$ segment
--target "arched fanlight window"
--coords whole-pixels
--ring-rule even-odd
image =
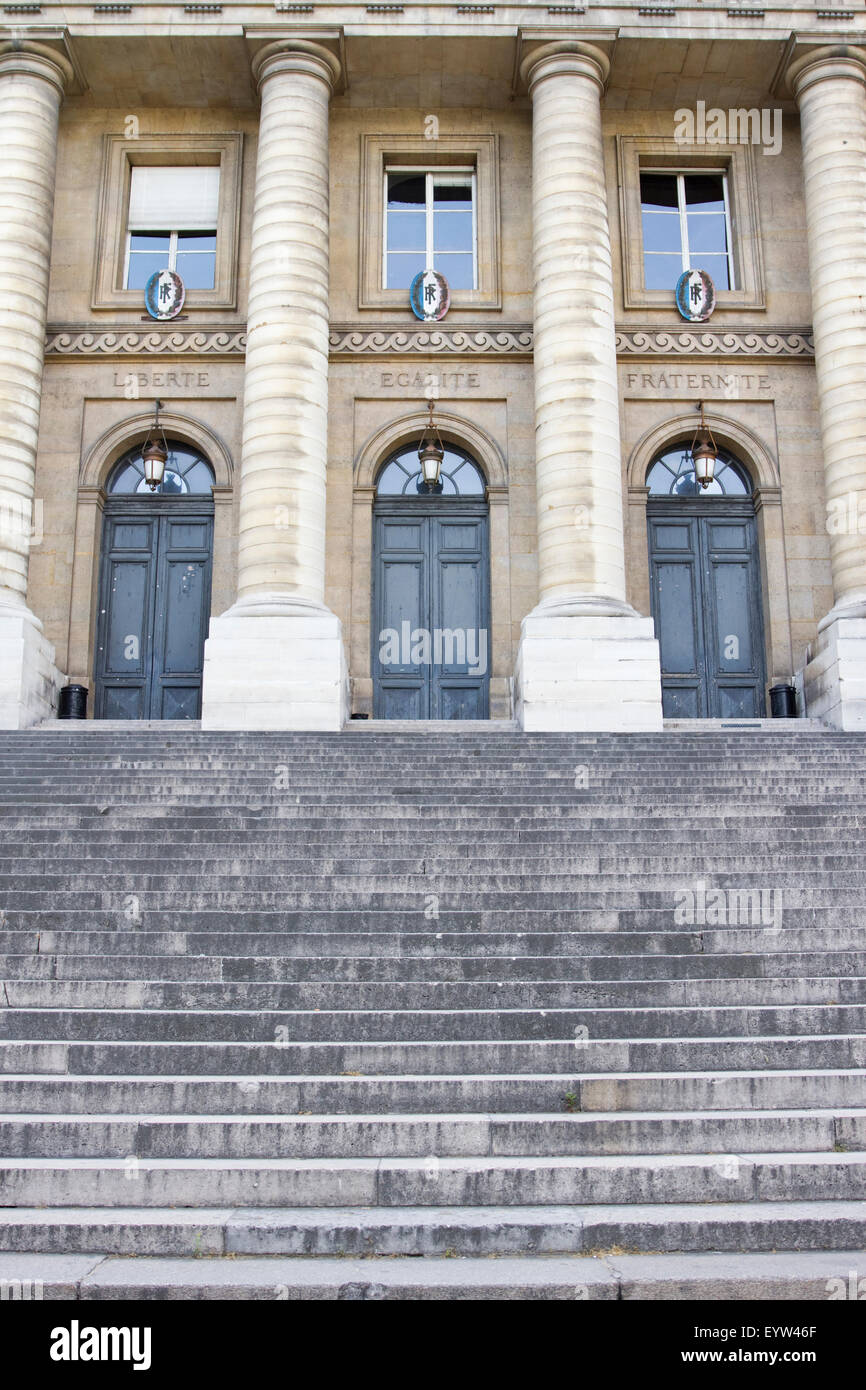
[[[129,451],[116,463],[109,478],[107,490],[110,494],[179,495],[189,494],[208,495],[212,492],[215,476],[209,463],[194,447],[176,440],[167,440],[169,453],[162,482],[153,494],[145,480],[141,443]]]
[[[699,486],[689,451],[689,442],[685,441],[677,445],[668,447],[659,454],[650,466],[646,479],[650,497],[700,498],[714,496],[747,497],[752,495],[753,489],[746,470],[727,450],[719,448],[713,481],[705,489]]]
[[[486,483],[478,465],[467,452],[452,444],[446,444],[439,483],[431,490],[423,480],[419,460],[417,445],[404,446],[388,460],[379,474],[376,492],[379,497],[421,497],[428,496],[484,498]]]

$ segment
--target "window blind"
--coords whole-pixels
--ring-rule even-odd
[[[215,229],[217,224],[220,166],[151,166],[137,165],[132,168],[128,226],[131,231],[160,230],[188,230]]]

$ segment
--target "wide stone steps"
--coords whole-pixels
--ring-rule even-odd
[[[650,1037],[699,1037],[866,1032],[866,1004],[839,1004],[830,1000],[820,1003],[738,1006],[563,1008],[559,1007],[396,1010],[391,1009],[283,1011],[252,1010],[116,1009],[7,1008],[0,1011],[0,1039],[50,1038],[80,1041],[152,1041],[168,1038],[196,1041],[266,1041],[277,1047],[284,1041],[409,1041],[563,1039]]]
[[[806,1107],[866,1108],[866,1069],[776,1071],[649,1073],[588,1073],[581,1068],[570,1082],[568,1073],[540,1074],[377,1075],[312,1078],[301,1076],[205,1076],[46,1077],[38,1075],[0,1074],[0,1113],[115,1114],[123,1113],[267,1115],[412,1113],[422,1108],[430,1113],[495,1112],[568,1112],[730,1110],[796,1110]]]
[[[866,1249],[866,1206],[861,1202],[817,1202],[719,1203],[708,1209],[704,1204],[577,1206],[408,1207],[395,1210],[365,1208],[177,1209],[23,1208],[0,1211],[0,1252],[41,1250],[47,1254],[102,1252],[113,1255],[205,1257],[210,1256],[475,1256],[535,1254],[599,1255],[620,1250],[663,1252],[849,1250]]]
[[[629,736],[363,730],[343,735],[221,734],[133,727],[0,736],[0,1279],[39,1278],[49,1297],[97,1298],[827,1298],[828,1279],[844,1279],[866,1248],[866,874],[862,861],[866,740],[803,728]]]
[[[134,1204],[139,1207],[264,1206],[354,1206],[400,1208],[408,1206],[585,1205],[837,1200],[862,1202],[866,1196],[866,1152],[829,1150],[810,1152],[673,1153],[543,1156],[497,1155],[328,1158],[152,1158],[131,1153],[126,1156],[10,1158],[0,1160],[0,1181],[7,1206],[82,1206],[109,1208]]]

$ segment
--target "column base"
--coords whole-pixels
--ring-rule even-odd
[[[842,731],[866,731],[866,611],[861,604],[848,608],[831,611],[819,626],[819,635],[814,653],[804,672],[803,682],[807,717],[820,719],[826,724]]]
[[[45,638],[40,621],[22,603],[0,604],[0,729],[24,729],[56,717],[58,693],[64,678],[55,665],[55,651]]]
[[[525,731],[661,731],[663,726],[659,647],[655,638],[653,621],[612,600],[565,600],[539,606],[523,620],[515,677],[515,716]]]
[[[240,601],[220,617],[212,619],[204,654],[201,728],[215,730],[234,729],[340,731],[348,717],[349,685],[339,619],[323,605],[275,593]]]

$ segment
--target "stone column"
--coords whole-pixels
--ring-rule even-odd
[[[0,376],[0,420],[3,424],[0,457],[0,728],[22,728],[56,714],[56,695],[61,678],[54,665],[54,652],[42,633],[42,626],[26,603],[46,323],[59,111],[64,89],[73,72],[65,59],[48,48],[29,43],[15,50],[8,44],[0,45]]]
[[[606,55],[588,43],[562,40],[533,50],[521,65],[533,102],[533,213],[536,459],[538,526],[539,605],[524,619],[515,680],[517,716],[527,729],[655,729],[661,727],[660,665],[651,619],[640,617],[626,602],[618,383],[616,368],[612,264],[601,134],[601,99],[608,71]]]
[[[252,230],[240,493],[237,603],[212,623],[205,651],[202,724],[207,728],[266,728],[339,729],[346,718],[348,680],[339,621],[324,605],[328,381],[329,263],[328,107],[340,63],[325,47],[300,39],[270,44],[257,55],[252,66],[262,97]]]
[[[804,678],[807,713],[846,730],[866,729],[866,398],[866,54],[866,49],[839,46],[816,49],[792,63],[788,76],[800,109],[810,280],[834,606],[821,622],[815,651]]]

